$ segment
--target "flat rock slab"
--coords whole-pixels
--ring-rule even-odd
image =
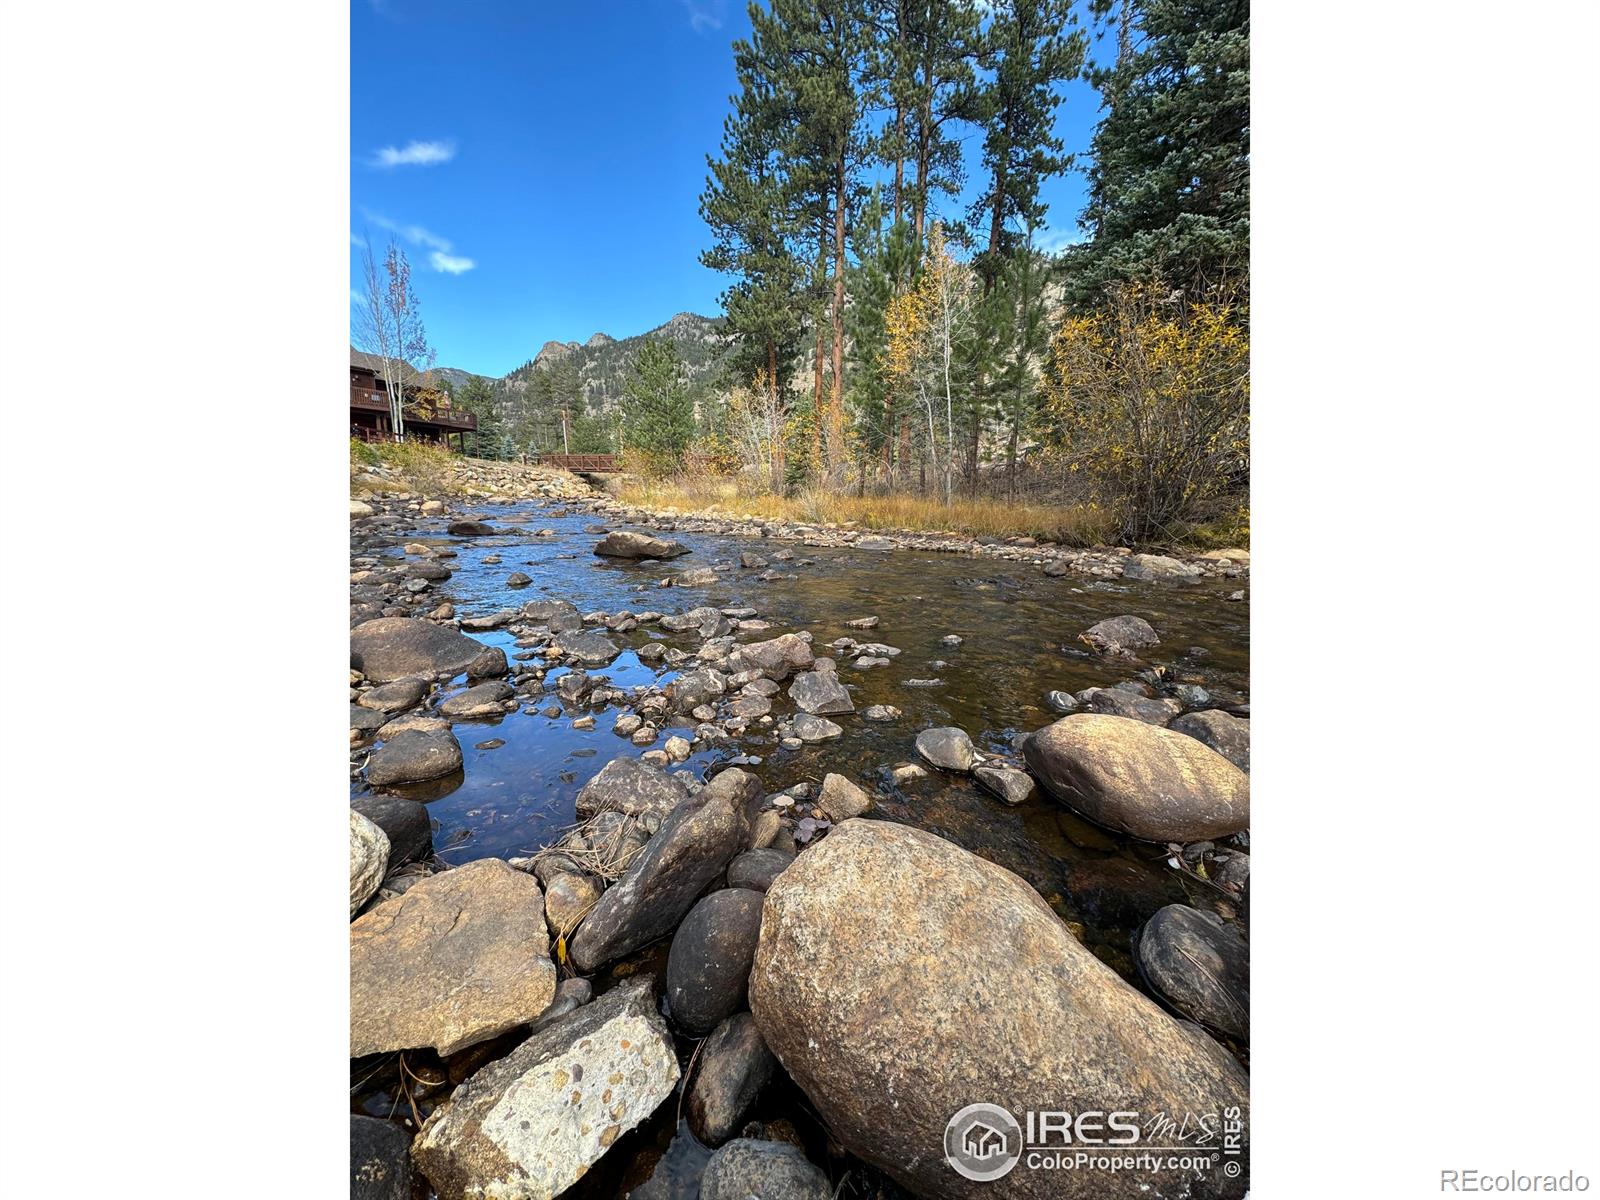
[[[350,1056],[430,1046],[446,1056],[533,1020],[542,1013],[555,993],[556,971],[549,958],[543,899],[537,880],[495,859],[484,859],[444,872],[413,885],[403,895],[380,905],[352,924],[350,934]]]
[[[566,1190],[624,1134],[648,1118],[671,1093],[680,1075],[672,1038],[653,1004],[649,979],[624,984],[534,1034],[515,1051],[469,1077],[425,1123],[412,1147],[413,1161],[442,1200],[546,1200]]]
[[[381,617],[358,624],[350,634],[351,666],[360,671],[373,683],[387,683],[412,675],[428,676],[453,675],[467,669],[486,649],[482,644],[456,630],[414,618],[398,617]]]
[[[1249,826],[1249,776],[1221,755],[1192,737],[1140,721],[1110,715],[1074,714],[1030,735],[1022,752],[1029,769],[1052,796],[1101,825],[1147,841],[1185,843],[1236,834]]]
[[[815,743],[840,737],[843,732],[842,727],[826,718],[805,713],[799,713],[789,723],[790,733],[805,743]]]
[[[633,559],[672,559],[690,552],[688,547],[677,541],[666,541],[632,531],[613,531],[605,536],[595,547],[594,553],[600,556]]]
[[[622,757],[611,761],[579,791],[574,806],[579,818],[588,818],[605,811],[614,811],[638,818],[650,816],[661,822],[681,803],[688,798],[688,790],[682,780],[636,758]]]
[[[561,652],[563,658],[591,665],[602,665],[611,661],[620,653],[620,648],[602,633],[585,630],[557,633],[552,640],[552,647]]]
[[[503,715],[506,710],[506,702],[512,700],[515,694],[511,686],[503,680],[494,680],[478,684],[445,700],[437,707],[442,716],[458,719],[471,719]]]

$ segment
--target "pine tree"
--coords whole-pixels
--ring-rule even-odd
[[[1088,203],[1082,218],[1093,236],[1068,256],[1070,295],[1085,310],[1104,302],[1108,283],[1157,279],[1197,297],[1226,282],[1238,296],[1247,296],[1249,243],[1249,0],[1141,0],[1127,25],[1126,48],[1118,64],[1097,74],[1106,112],[1093,138]]]
[[[1012,323],[1016,306],[994,292],[1027,231],[1042,224],[1048,208],[1039,197],[1042,180],[1064,171],[1071,163],[1054,131],[1055,111],[1061,101],[1056,85],[1077,77],[1084,65],[1085,41],[1067,0],[1000,0],[992,6],[990,23],[983,36],[980,63],[987,76],[975,99],[974,112],[984,129],[983,162],[987,177],[986,189],[971,207],[970,218],[976,228],[987,226],[986,247],[973,262],[982,281],[982,299],[968,371],[974,382],[964,414],[968,484],[976,489],[982,429],[996,402],[990,394],[990,378],[1018,344],[1017,331]]]
[[[683,380],[682,364],[676,346],[666,338],[650,337],[642,345],[626,388],[627,402],[623,432],[625,446],[642,454],[656,470],[678,467],[694,436],[695,426],[693,403]]]

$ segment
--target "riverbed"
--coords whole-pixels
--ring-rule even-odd
[[[1249,713],[1248,605],[1232,578],[1177,585],[1044,573],[1037,564],[949,554],[830,546],[690,528],[649,532],[681,541],[691,552],[669,562],[601,558],[592,553],[607,518],[583,504],[523,502],[474,510],[497,531],[489,536],[454,537],[445,528],[459,512],[366,529],[353,547],[353,568],[399,566],[423,546],[452,572],[417,599],[423,607],[449,601],[461,619],[494,614],[543,598],[570,601],[581,612],[677,613],[704,606],[755,611],[734,632],[744,642],[809,630],[816,654],[834,654],[857,712],[830,717],[844,730],[837,739],[785,750],[775,728],[796,710],[786,694],[774,695],[772,714],[725,742],[695,741],[696,718],[668,710],[653,746],[640,746],[612,731],[613,720],[629,708],[562,704],[551,690],[568,667],[557,665],[511,714],[454,724],[464,769],[443,779],[391,789],[428,805],[436,857],[453,866],[484,857],[519,858],[557,840],[576,823],[575,797],[609,761],[659,748],[674,734],[694,742],[689,759],[672,767],[699,776],[735,760],[774,792],[839,772],[874,795],[871,816],[921,827],[1015,872],[1035,888],[1095,954],[1136,985],[1129,938],[1156,910],[1174,901],[1208,909],[1227,902],[1220,890],[1176,865],[1168,848],[1119,837],[1074,815],[1042,793],[1011,808],[972,781],[924,765],[925,775],[896,782],[895,767],[916,761],[915,736],[931,726],[956,726],[983,752],[1015,758],[1015,739],[1057,719],[1045,696],[1137,680],[1199,685],[1214,706]],[[653,1195],[693,1194],[704,1151],[678,1127],[669,1104],[605,1159],[585,1195],[655,1177]],[[700,639],[649,623],[609,635],[623,650],[612,663],[587,669],[624,691],[668,685],[678,672],[641,661],[637,649],[654,640],[692,653]],[[1077,637],[1098,620],[1134,613],[1156,627],[1162,643],[1138,660],[1093,654]],[[757,1117],[790,1123],[803,1140],[821,1137],[798,1090],[786,1082],[763,1098]],[[357,1108],[376,1116],[394,1116],[399,1076],[380,1069],[357,1092]],[[505,651],[514,675],[546,666],[538,651],[498,628],[470,635]],[[897,648],[886,666],[857,670],[849,654],[828,649],[840,637]],[[596,978],[596,989],[637,970],[660,969],[663,942]],[[716,582],[700,586],[662,585],[706,566],[717,570]],[[897,707],[900,718],[877,724],[859,715],[871,704]],[[430,708],[467,687],[460,679],[434,693]],[[352,796],[369,790],[359,770],[352,770]],[[667,1186],[679,1167],[687,1184]],[[869,630],[848,623],[876,617]]]

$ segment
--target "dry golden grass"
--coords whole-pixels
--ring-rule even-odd
[[[1093,504],[1066,506],[1035,505],[990,498],[956,498],[948,507],[938,498],[912,494],[856,495],[813,490],[789,497],[744,491],[736,479],[703,476],[627,482],[618,494],[624,502],[655,508],[669,507],[698,511],[715,509],[728,515],[818,524],[832,523],[882,531],[926,532],[995,537],[1030,536],[1076,546],[1104,544],[1116,531],[1113,514]]]
[[[431,494],[446,492],[452,489],[455,467],[462,459],[444,447],[419,442],[393,443],[367,443],[351,438],[350,449],[351,470],[358,472],[368,466],[382,465],[397,472],[400,478],[392,490],[408,490]],[[386,490],[358,484],[357,491]]]

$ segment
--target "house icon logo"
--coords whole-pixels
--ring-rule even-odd
[[[956,1113],[947,1124],[944,1136],[945,1159],[957,1173],[970,1180],[982,1182],[997,1180],[1011,1171],[1021,1156],[1023,1140],[1020,1125],[1007,1110],[994,1104],[978,1103],[967,1106]]]

